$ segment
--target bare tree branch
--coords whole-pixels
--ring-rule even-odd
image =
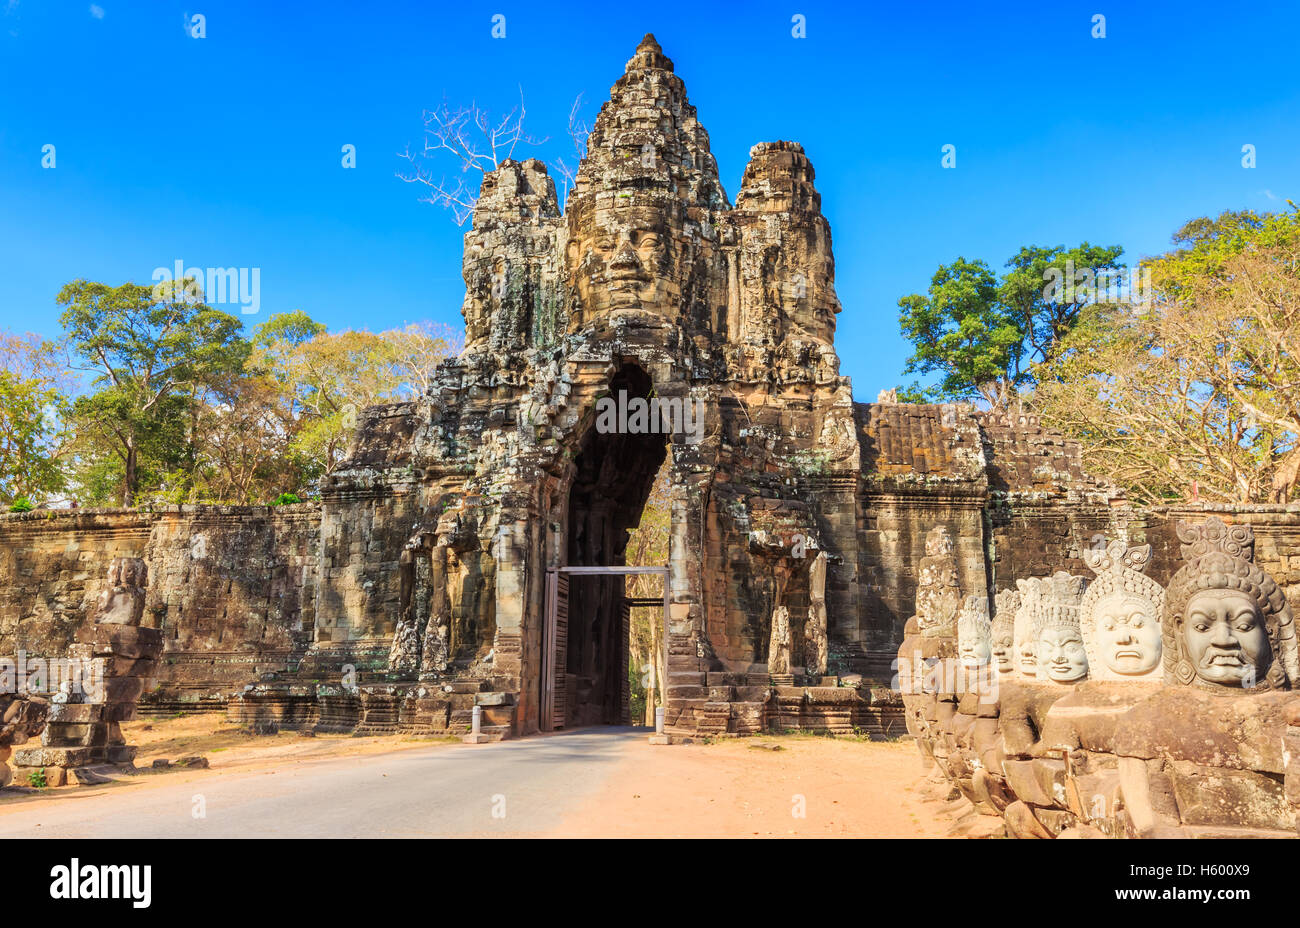
[[[397,175],[404,182],[424,185],[429,191],[421,200],[451,210],[459,226],[470,217],[477,202],[482,176],[512,158],[519,145],[541,146],[548,138],[535,138],[524,130],[526,110],[521,86],[519,104],[498,119],[472,101],[469,106],[451,107],[445,100],[437,109],[423,111],[424,137],[422,146],[416,151],[409,146],[399,156],[411,163],[411,170]],[[462,176],[449,184],[443,171],[434,169],[439,160],[455,164]]]

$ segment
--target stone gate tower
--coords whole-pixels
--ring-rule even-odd
[[[432,681],[481,678],[518,699],[513,727],[523,733],[538,726],[546,570],[558,566],[619,564],[658,470],[667,461],[672,508],[667,649],[670,722],[691,727],[709,701],[709,672],[742,684],[826,673],[828,622],[851,613],[852,541],[859,453],[851,396],[832,343],[837,312],[831,240],[808,158],[795,142],[756,144],[734,207],[727,198],[704,130],[669,59],[647,34],[599,112],[564,215],[559,210],[554,184],[540,161],[508,162],[485,178],[464,251],[466,347],[428,398],[366,411],[350,459],[325,487],[316,640],[310,661]],[[592,577],[571,584],[567,665],[571,721],[618,721],[627,669],[618,611],[622,579]],[[621,396],[679,402],[703,415],[695,431],[601,430],[595,421],[598,400]],[[736,701],[734,686],[713,704]]]

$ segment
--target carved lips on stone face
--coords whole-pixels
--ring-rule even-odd
[[[1118,674],[1126,676],[1137,676],[1150,673],[1159,665],[1161,657],[1161,627],[1150,602],[1142,597],[1116,591],[1104,597],[1095,608],[1096,635],[1099,654],[1106,667]]]
[[[1186,653],[1200,679],[1211,684],[1251,687],[1266,673],[1271,661],[1271,652],[1268,635],[1257,605],[1251,597],[1237,590],[1211,589],[1197,593],[1189,600],[1182,626]]]

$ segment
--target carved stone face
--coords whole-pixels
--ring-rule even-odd
[[[1014,668],[1015,658],[1013,644],[1013,635],[1009,632],[995,634],[991,643],[991,656],[999,673],[1010,673]]]
[[[1041,632],[1038,642],[1038,665],[1045,677],[1059,683],[1069,683],[1082,679],[1087,673],[1087,659],[1081,633],[1075,628],[1049,626]]]
[[[1265,624],[1253,599],[1244,593],[1234,590],[1205,590],[1194,595],[1187,604],[1181,630],[1186,653],[1199,679],[1208,683],[1225,686],[1253,685],[1256,680],[1262,680],[1267,671],[1271,656],[1270,644]]]
[[[614,309],[657,309],[661,311],[677,307],[680,297],[677,269],[677,249],[666,212],[653,204],[628,202],[610,207],[600,206],[582,217],[568,246],[568,260],[578,295],[588,316]]]
[[[1017,655],[1019,669],[1022,674],[1029,677],[1036,677],[1038,659],[1034,642],[1032,638],[1026,637],[1020,644]]]
[[[1117,591],[1098,601],[1094,615],[1098,653],[1107,667],[1116,673],[1128,676],[1143,675],[1153,670],[1160,662],[1162,650],[1161,625],[1153,614],[1152,605],[1147,599]]]
[[[962,665],[968,667],[980,667],[988,664],[991,657],[991,646],[987,637],[980,635],[959,636],[958,652]]]

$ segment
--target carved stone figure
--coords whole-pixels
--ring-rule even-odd
[[[1080,627],[1080,604],[1087,586],[1086,578],[1059,571],[1044,582],[1038,622],[1035,634],[1037,673],[1038,678],[1058,683],[1076,683],[1088,675],[1088,661]]]
[[[100,624],[139,626],[144,611],[147,580],[147,568],[143,559],[120,557],[112,560],[108,572],[108,584],[96,600],[92,613],[93,621]]]
[[[921,757],[934,765],[926,795],[963,799],[947,807],[960,816],[964,809],[987,819],[975,831],[1019,837],[1293,837],[1300,820],[1300,764],[1300,708],[1287,688],[1295,682],[1296,644],[1289,607],[1272,578],[1254,564],[1251,530],[1212,519],[1202,526],[1177,526],[1188,562],[1164,593],[1144,572],[1151,550],[1115,541],[1085,557],[1097,578],[1090,583],[1063,570],[1045,578],[1018,581],[1020,596],[1005,590],[997,595],[991,654],[1002,651],[1011,663],[1006,644],[1028,651],[1029,662],[985,681],[959,680],[955,694],[933,687],[904,700]],[[959,620],[958,650],[964,662],[972,654],[979,606],[968,597]],[[1171,653],[1178,656],[1169,682],[1195,684],[1164,686],[1152,673]],[[1163,613],[1165,641],[1152,641],[1150,619]],[[1217,694],[1240,693],[1225,703]],[[944,661],[927,661],[930,673]]]
[[[417,528],[416,532],[403,548],[398,561],[401,580],[399,595],[399,614],[389,655],[389,669],[394,672],[414,672],[420,663],[420,640],[419,615],[427,580],[427,534]]]
[[[992,655],[991,635],[992,631],[987,597],[979,594],[973,594],[966,597],[958,621],[958,653],[962,666],[972,668],[985,666],[990,662]]]
[[[789,612],[786,606],[782,605],[773,610],[772,621],[771,642],[768,663],[769,674],[780,675],[789,674],[791,665]]]
[[[922,637],[955,637],[957,616],[961,606],[961,595],[957,577],[957,568],[953,542],[946,526],[938,525],[927,533],[925,545],[926,555],[919,563],[916,604],[917,624]]]
[[[1173,577],[1166,592],[1163,624],[1165,681],[1178,685],[1191,685],[1223,692],[1253,688],[1290,689],[1300,678],[1300,663],[1291,608],[1273,578],[1254,564],[1254,535],[1249,525],[1228,525],[1213,516],[1202,524],[1177,523],[1185,564]]]
[[[805,627],[805,637],[809,672],[815,675],[826,674],[828,662],[828,643],[827,612],[825,596],[825,588],[827,568],[827,554],[820,550],[809,566],[809,604],[808,617]]]
[[[1128,548],[1122,540],[1109,541],[1104,549],[1084,551],[1084,561],[1097,575],[1083,596],[1080,619],[1091,679],[1155,682],[1162,678],[1162,636],[1160,622],[1164,607],[1165,593],[1157,582],[1143,573],[1151,555],[1150,545]]]
[[[990,634],[992,659],[999,676],[1012,674],[1015,669],[1014,628],[1016,614],[1020,606],[1020,592],[1008,589],[998,592],[995,596],[995,605]]]
[[[449,666],[451,613],[449,595],[449,565],[451,550],[449,545],[443,537],[431,550],[430,561],[428,619],[424,632],[421,665],[421,675],[434,675],[444,672]]]
[[[1043,594],[1043,586],[1047,581],[1037,578],[1017,579],[1016,583],[1019,593],[1019,603],[1014,618],[1013,641],[1015,656],[1016,677],[1024,679],[1033,679],[1037,677],[1037,654],[1035,633],[1038,625],[1038,617]]]

